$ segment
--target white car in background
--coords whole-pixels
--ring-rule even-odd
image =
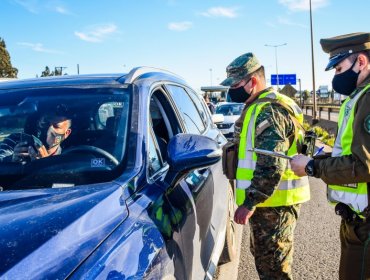
[[[216,107],[215,114],[219,115],[223,115],[223,119],[221,122],[217,122],[216,124],[218,128],[219,128],[226,138],[230,139],[233,137],[235,121],[239,118],[245,105],[244,103],[224,102],[221,104],[217,104]]]

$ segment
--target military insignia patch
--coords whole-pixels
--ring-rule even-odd
[[[364,125],[365,131],[370,134],[370,114],[365,118]]]

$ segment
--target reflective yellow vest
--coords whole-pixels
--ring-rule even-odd
[[[251,105],[247,110],[243,123],[242,130],[240,136],[240,140],[238,156],[238,164],[236,176],[236,202],[238,206],[242,205],[245,199],[245,190],[250,187],[257,160],[257,154],[247,150],[254,148],[256,120],[262,108],[272,102],[259,102]],[[287,165],[283,173],[277,189],[273,193],[266,201],[257,205],[257,207],[272,207],[287,206],[305,202],[310,199],[310,194],[308,177],[299,177],[295,175],[290,166],[290,163],[287,159]],[[296,119],[302,124],[303,122],[303,116],[302,111],[298,105],[291,99],[284,95],[273,92],[267,92],[260,95],[257,99],[267,98],[274,99],[289,106],[294,113]],[[296,136],[287,153],[289,157],[297,154],[297,138]]]
[[[354,109],[357,102],[362,95],[370,88],[370,83],[363,90],[359,92],[352,98],[348,97],[343,103],[340,109],[338,121],[338,135],[337,135],[332,153],[333,158],[352,154],[351,149],[353,137],[353,129],[352,131],[355,111]],[[346,204],[351,207],[352,210],[359,214],[368,206],[367,183],[363,182],[364,183],[357,183],[346,185],[329,185],[327,194],[329,202],[336,204],[336,203],[341,202]]]

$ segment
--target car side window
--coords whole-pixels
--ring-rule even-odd
[[[163,88],[159,87],[153,93],[150,99],[149,110],[149,116],[150,144],[149,149],[152,155],[149,156],[150,166],[149,176],[153,175],[167,163],[167,146],[172,136],[182,132],[181,128],[179,124],[173,107],[169,101],[168,97]]]
[[[148,163],[149,169],[149,174],[150,176],[154,174],[163,167],[163,165],[160,158],[159,152],[155,144],[155,143],[152,132],[151,134],[150,132],[149,139],[149,149],[148,153],[149,165]]]
[[[184,88],[178,86],[172,85],[167,85],[168,90],[171,92],[171,95],[175,102],[179,110],[184,123],[187,129],[187,132],[197,134],[204,132],[205,126],[198,110],[194,101],[190,97]]]
[[[208,121],[207,120],[207,115],[206,110],[207,106],[203,98],[199,98],[199,94],[198,96],[193,90],[187,89],[188,92],[190,96],[193,100],[199,112],[201,118],[205,126],[207,126]]]

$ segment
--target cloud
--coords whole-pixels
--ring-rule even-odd
[[[303,24],[292,22],[290,19],[282,17],[278,17],[277,21],[279,21],[277,22],[283,25],[287,25],[294,26],[306,29],[308,29],[308,26]]]
[[[265,23],[267,26],[275,29],[277,28],[277,25],[274,23],[270,21],[269,21]]]
[[[117,32],[117,26],[114,24],[103,24],[101,25],[97,25],[91,26],[86,29],[88,30],[84,32],[76,31],[74,33],[77,37],[84,41],[96,43],[101,42],[110,35],[116,32]]]
[[[39,43],[38,43],[20,42],[16,44],[26,47],[27,47],[33,50],[33,51],[46,53],[50,53],[59,54],[63,52],[61,52],[56,50],[48,49],[44,48],[43,44]]]
[[[279,3],[285,6],[291,11],[308,11],[309,9],[309,0],[279,0]],[[312,10],[318,9],[324,7],[328,5],[329,0],[312,0],[311,3]]]
[[[201,15],[207,17],[220,17],[235,18],[238,16],[236,11],[238,10],[237,8],[215,7],[211,7],[213,8],[209,8],[206,12],[202,12]]]
[[[57,0],[49,2],[37,0],[10,0],[13,2],[21,6],[30,12],[36,14],[47,11],[51,11],[59,13],[65,15],[71,15],[72,13],[65,8],[59,0]]]
[[[168,24],[168,29],[174,31],[185,31],[189,29],[193,26],[192,22],[186,21],[182,22],[173,22]]]
[[[71,12],[69,11],[65,8],[61,6],[57,6],[54,8],[56,12],[64,15],[71,15]]]
[[[13,0],[13,2],[21,6],[30,12],[36,14],[39,12],[39,1],[37,0]]]

